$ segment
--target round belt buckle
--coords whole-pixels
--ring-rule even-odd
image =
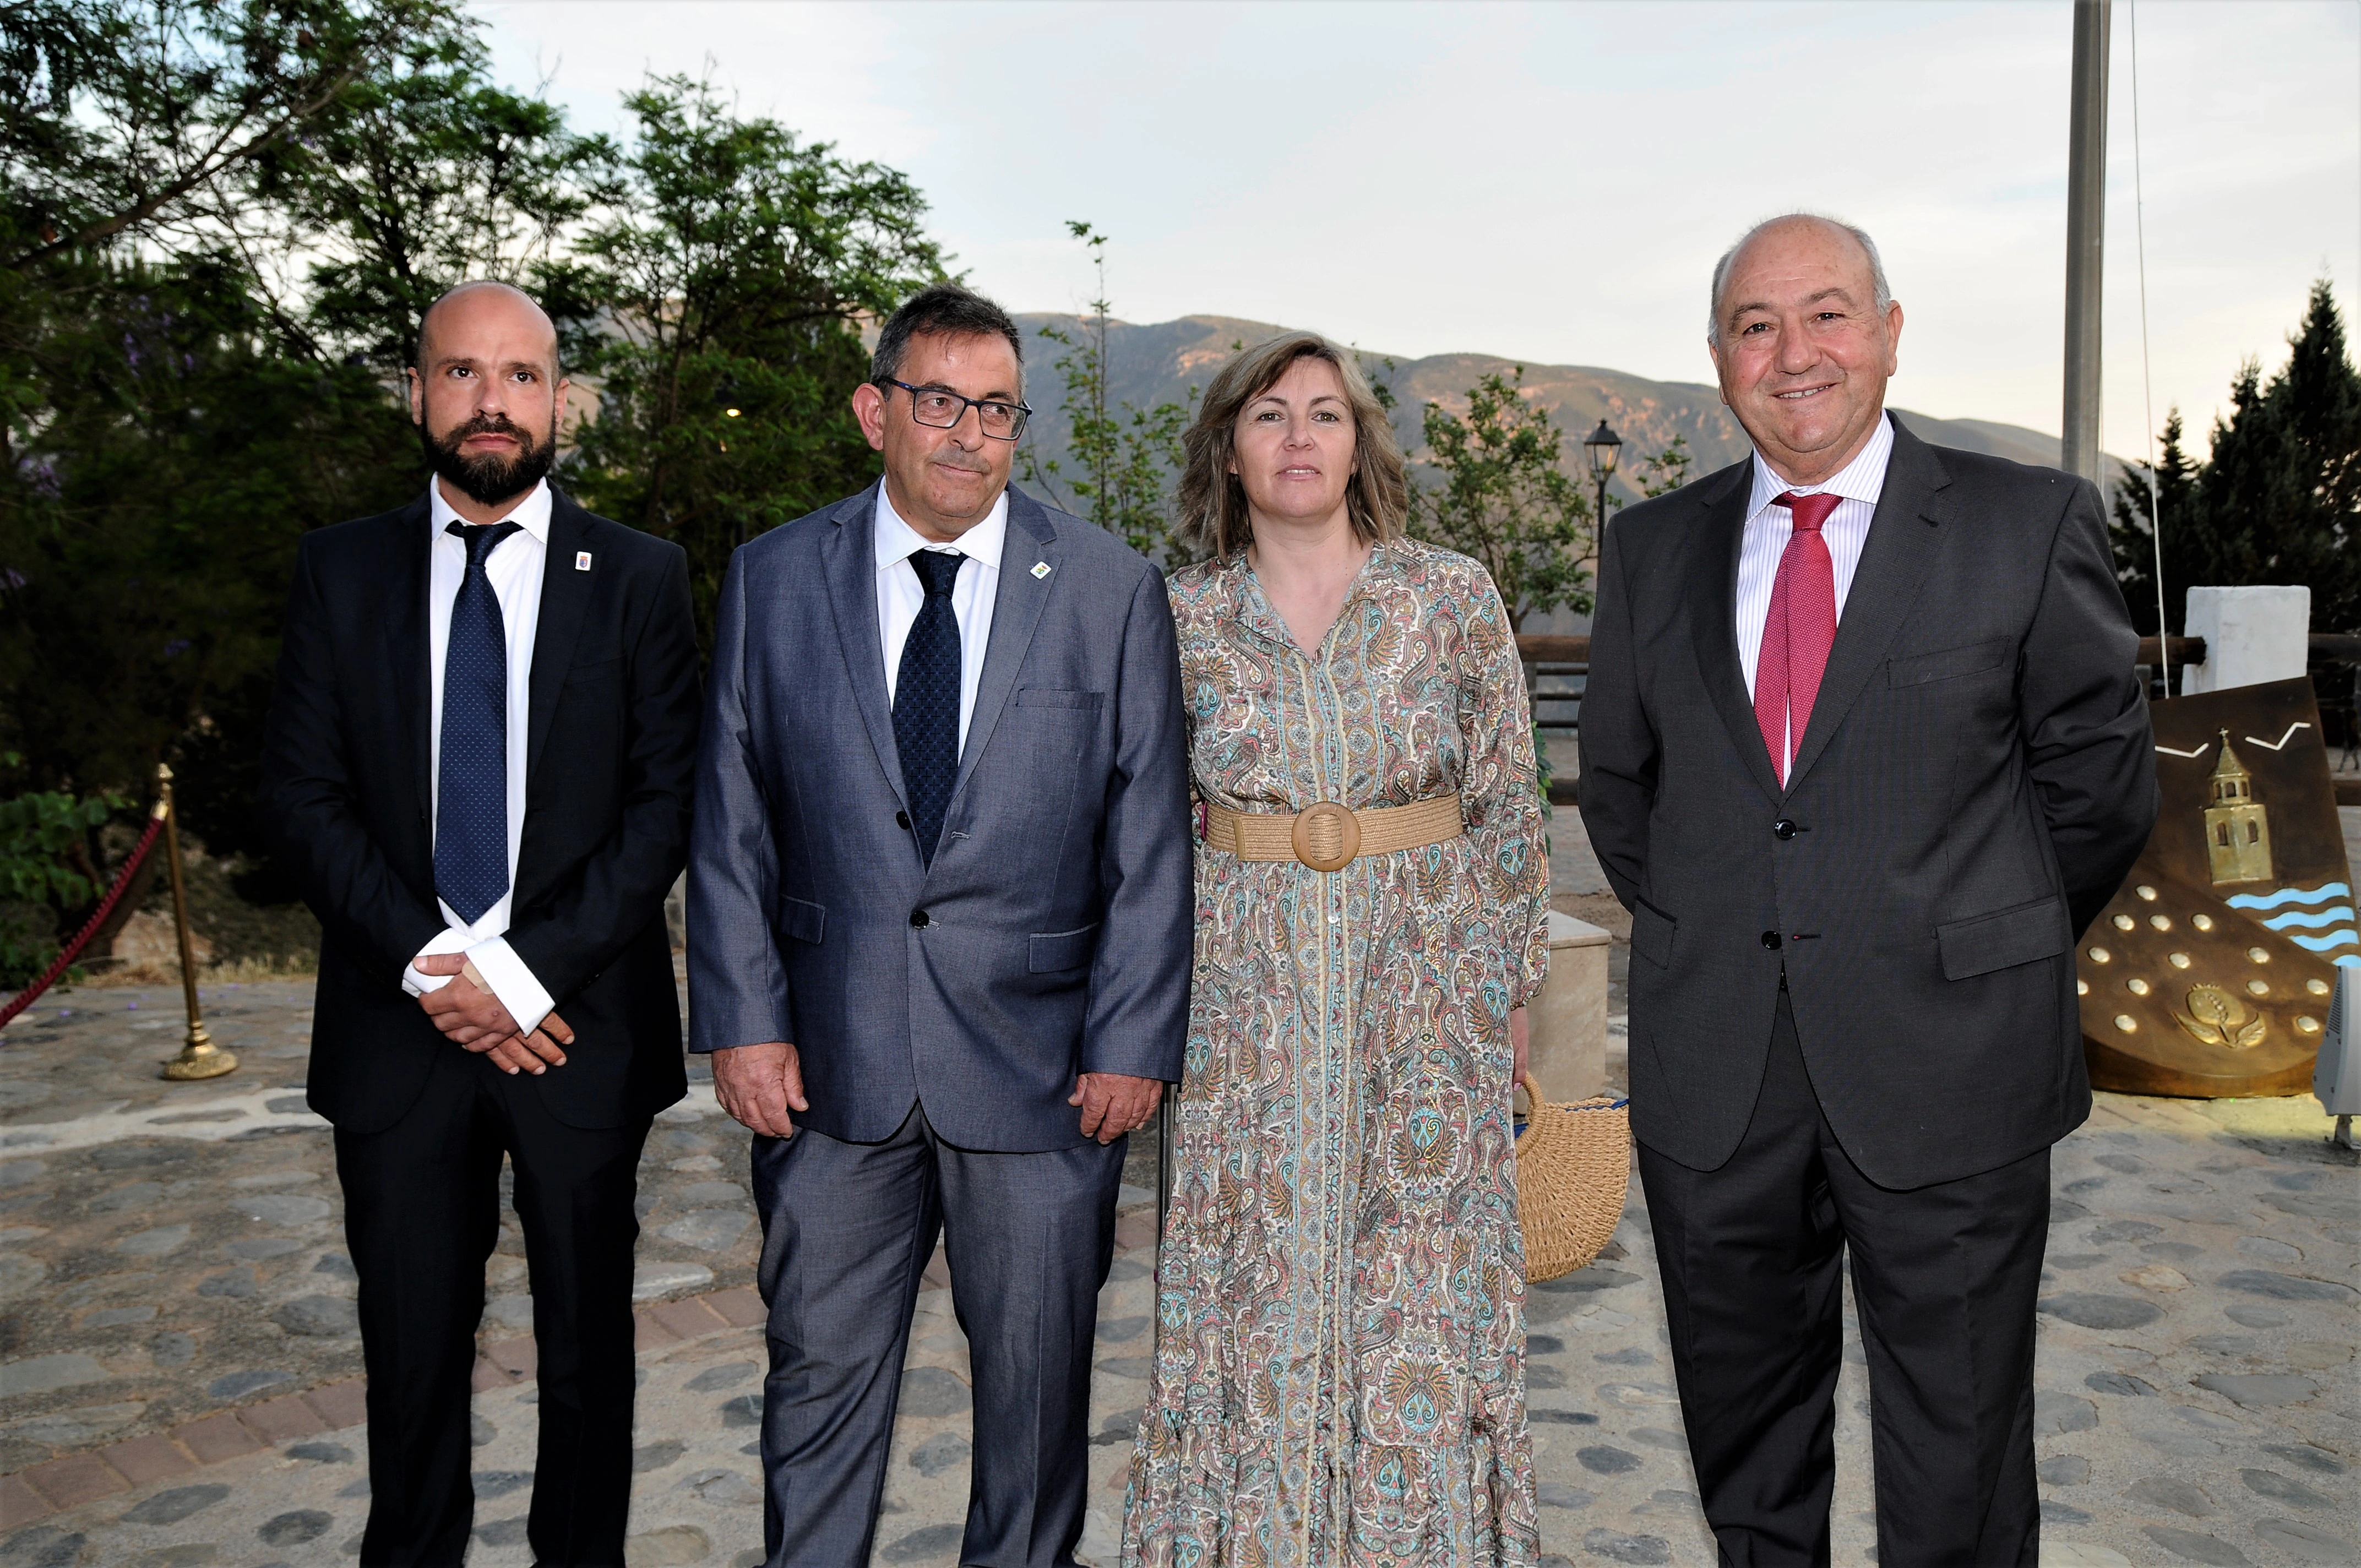
[[[1291,846],[1298,861],[1319,872],[1334,873],[1350,863],[1359,853],[1361,835],[1357,817],[1349,809],[1334,802],[1322,802],[1299,814],[1292,830]]]

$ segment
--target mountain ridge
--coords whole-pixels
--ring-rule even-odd
[[[1565,470],[1590,484],[1581,443],[1602,417],[1623,441],[1618,474],[1609,489],[1628,503],[1639,495],[1628,477],[1640,464],[1682,436],[1692,457],[1689,477],[1700,477],[1743,458],[1751,449],[1742,432],[1708,383],[1656,380],[1607,367],[1546,364],[1470,351],[1406,358],[1355,346],[1370,374],[1389,383],[1399,400],[1394,421],[1399,440],[1414,460],[1422,450],[1422,421],[1427,401],[1464,410],[1466,391],[1484,375],[1523,367],[1525,393],[1549,412],[1564,434]],[[1149,324],[1108,319],[1109,402],[1147,408],[1161,402],[1185,402],[1192,386],[1202,390],[1237,345],[1252,345],[1290,328],[1207,313]],[[1014,317],[1027,338],[1026,357],[1037,415],[1034,439],[1047,456],[1065,455],[1055,362],[1068,349],[1042,335],[1045,330],[1063,331],[1079,341],[1096,327],[1093,318],[1060,313],[1022,313]],[[1929,442],[2042,466],[2058,466],[2060,444],[2056,436],[1999,421],[1939,418],[1895,407],[1913,433]]]

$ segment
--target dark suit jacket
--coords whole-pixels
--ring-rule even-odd
[[[978,692],[935,860],[922,864],[912,831],[885,685],[874,580],[874,488],[754,539],[736,552],[722,592],[701,755],[689,886],[692,1050],[782,1039],[797,1045],[810,1110],[796,1120],[839,1140],[884,1140],[920,1101],[931,1125],[954,1146],[1033,1152],[1080,1146],[1079,1112],[1066,1103],[1079,1071],[1180,1077],[1191,969],[1191,837],[1175,632],[1161,574],[1103,530],[1010,490],[1006,542]]]
[[[678,1002],[661,905],[685,861],[700,697],[685,554],[676,545],[593,515],[555,494],[530,679],[528,789],[508,939],[577,1033],[566,1064],[535,1080],[553,1115],[576,1127],[611,1127],[674,1102],[685,1092]],[[368,1133],[391,1125],[417,1097],[436,1052],[456,1051],[401,986],[402,969],[445,925],[434,898],[429,774],[429,505],[423,495],[409,508],[308,533],[301,543],[265,742],[260,804],[324,929],[308,1087],[310,1105],[342,1129]],[[575,569],[580,551],[591,553],[592,570]]]
[[[2085,1119],[2090,1097],[2080,1036],[2072,943],[2134,863],[2158,812],[2150,725],[2095,489],[2065,473],[1925,444],[1897,422],[1886,480],[1788,786],[1779,787],[1743,682],[1733,624],[1736,577],[1752,459],[1620,514],[1606,532],[1581,736],[1580,807],[1603,869],[1632,917],[1630,1030],[1633,1131],[1651,1148],[1696,1169],[1718,1168],[1739,1146],[1761,1084],[1783,969],[1801,1044],[1828,1121],[1848,1154],[1875,1182],[1902,1190],[1985,1171],[2048,1146]]]

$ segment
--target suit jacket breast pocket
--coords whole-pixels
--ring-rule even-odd
[[[1038,710],[1076,711],[1093,714],[1104,705],[1104,692],[1039,688],[1021,688],[1013,695],[1013,705],[1021,709]]]
[[[1887,665],[1889,687],[1897,688],[1917,686],[1982,674],[2002,668],[2010,663],[2015,642],[2004,637],[1926,653],[1891,659]]]

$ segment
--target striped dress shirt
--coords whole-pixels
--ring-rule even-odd
[[[1849,588],[1869,532],[1893,448],[1891,416],[1883,416],[1866,445],[1849,465],[1822,486],[1792,486],[1777,476],[1757,450],[1753,457],[1752,491],[1742,540],[1736,590],[1736,636],[1745,685],[1752,698],[1761,646],[1779,564],[1794,528],[1790,511],[1771,502],[1789,491],[1800,494],[1833,493],[1844,498],[1821,527],[1831,560],[1837,612],[1840,625]]]

